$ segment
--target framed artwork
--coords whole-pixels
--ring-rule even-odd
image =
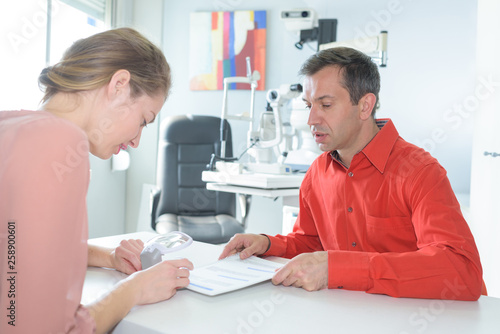
[[[247,73],[246,57],[250,57],[251,69],[259,71],[261,78],[258,82],[257,90],[265,90],[266,25],[266,11],[235,11],[233,12],[195,12],[190,14],[190,90],[222,90],[224,77],[241,76],[245,77]],[[232,83],[230,89],[250,89],[249,84]]]

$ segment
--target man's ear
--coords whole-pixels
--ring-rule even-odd
[[[126,98],[130,96],[130,80],[131,76],[129,71],[122,69],[114,73],[108,84],[107,91],[109,98],[115,98],[117,97]]]
[[[359,100],[358,104],[360,116],[361,119],[364,120],[368,119],[371,115],[374,107],[376,103],[376,96],[372,93],[367,93]]]

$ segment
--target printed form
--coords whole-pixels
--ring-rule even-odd
[[[236,290],[261,282],[271,279],[274,275],[277,269],[281,268],[284,264],[270,261],[254,256],[241,261],[239,254],[235,254],[226,258],[209,265],[192,270],[189,277],[191,283],[186,288],[206,295],[212,296]]]

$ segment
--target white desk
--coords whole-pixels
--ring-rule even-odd
[[[221,172],[205,171],[202,174],[202,180],[206,182],[206,188],[209,190],[219,191],[272,198],[282,197],[283,214],[282,215],[282,234],[286,234],[291,228],[295,222],[295,218],[291,218],[289,212],[294,212],[298,211],[299,203],[299,192],[300,186],[306,173],[296,173],[284,175],[263,174],[246,172],[241,174],[234,175]]]
[[[283,205],[298,206],[299,202],[298,198],[300,185],[306,173],[297,173],[285,175],[262,174],[254,173],[246,173],[235,175],[220,172],[204,171],[202,174],[202,180],[207,182],[206,189],[213,190],[250,195],[254,195],[273,198],[279,197],[283,197]]]
[[[241,193],[249,195],[253,195],[273,198],[283,196],[283,197],[298,196],[299,192],[299,188],[293,188],[271,189],[264,189],[251,187],[247,187],[227,184],[217,183],[207,183],[205,187],[209,190],[228,192],[235,193]]]
[[[372,295],[361,292],[341,290],[326,290],[311,292],[291,287],[275,286],[269,281],[248,288],[215,297],[210,297],[187,290],[182,290],[169,300],[155,304],[136,307],[117,325],[113,332],[118,334],[127,333],[202,333],[206,334],[213,333],[221,334],[228,333],[352,333],[439,334],[443,333],[466,334],[500,333],[500,299],[489,297],[482,297],[476,302],[470,302],[397,298],[380,295]],[[113,270],[90,268],[87,272],[82,301],[90,301],[109,288],[125,275]],[[138,238],[148,240],[153,234],[146,232],[90,240],[93,244],[116,246],[122,238]],[[219,251],[215,245],[212,250]]]
[[[258,188],[263,189],[288,189],[293,188],[298,189],[306,173],[297,173],[280,175],[278,174],[266,174],[245,172],[241,174],[230,174],[222,172],[210,171],[202,171],[202,180],[206,182],[224,184],[229,184],[237,186]]]

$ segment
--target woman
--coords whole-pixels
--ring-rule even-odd
[[[104,32],[78,41],[67,50],[60,63],[43,70],[38,81],[45,92],[40,111],[0,111],[0,225],[1,287],[1,333],[79,333],[106,332],[125,316],[134,305],[152,303],[171,298],[178,289],[189,285],[188,275],[192,265],[188,260],[165,261],[142,272],[139,256],[144,244],[137,240],[124,241],[116,250],[87,246],[87,217],[85,200],[90,176],[88,152],[105,160],[129,146],[134,148],[139,145],[142,129],[156,118],[167,97],[171,83],[169,67],[161,51],[136,31],[126,28]],[[131,275],[117,284],[111,292],[91,305],[80,305],[81,294],[87,266],[102,266],[114,268]]]

